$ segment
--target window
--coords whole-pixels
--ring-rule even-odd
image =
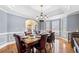
[[[56,35],[59,35],[59,20],[53,20],[52,23],[52,31],[56,33]]]
[[[46,31],[49,31],[50,29],[50,21],[47,21],[46,24]]]

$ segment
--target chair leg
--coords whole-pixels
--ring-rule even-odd
[[[50,50],[51,50],[53,46],[52,45],[51,47],[52,43],[49,43]]]
[[[37,49],[36,48],[36,53],[41,53],[41,51]]]
[[[46,50],[44,49],[40,50],[39,49],[39,53],[44,53],[45,52],[46,54]]]
[[[32,53],[34,53],[34,46],[32,49]]]
[[[41,52],[43,51],[39,50],[38,49],[39,53],[43,53]]]
[[[44,49],[40,50],[41,53],[47,53],[47,51],[45,47]]]
[[[47,53],[47,51],[45,47],[44,49],[40,50],[36,49],[39,50],[35,52],[37,53],[43,53],[43,52]]]
[[[28,53],[32,52],[31,51],[30,47],[29,49],[26,49],[27,54]]]
[[[45,49],[45,53],[47,53],[46,47]]]

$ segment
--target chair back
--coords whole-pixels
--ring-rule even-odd
[[[41,35],[40,44],[40,49],[44,49],[47,41],[47,34],[43,34],[45,35]]]
[[[53,40],[54,43],[55,39],[55,32],[52,32],[50,36],[51,38],[49,39]]]
[[[24,32],[25,36],[27,36],[29,34],[26,32]]]
[[[14,34],[13,36],[15,37],[16,44],[18,52],[18,53],[22,53],[26,51],[26,46],[25,46],[23,41],[21,41],[21,39],[19,35]]]
[[[36,30],[35,33],[36,34],[38,35],[38,32]]]
[[[50,33],[50,36],[48,36],[47,41],[49,43],[51,43],[55,41],[55,32],[51,32],[53,33]]]

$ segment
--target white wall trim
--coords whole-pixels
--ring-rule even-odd
[[[20,31],[18,32],[10,32],[0,33],[0,36],[9,35],[13,35],[15,33],[16,34],[20,34],[24,33],[24,31]],[[14,42],[16,41],[13,41],[9,42],[4,42],[6,43],[2,42],[3,43],[5,43],[0,45],[0,49],[10,44],[16,43]]]
[[[20,31],[18,32],[10,32],[0,33],[0,35],[4,35],[11,34],[17,33],[15,34],[24,33],[24,31]]]

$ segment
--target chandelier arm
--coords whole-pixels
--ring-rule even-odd
[[[45,20],[49,17],[48,16],[44,14],[43,9],[43,5],[40,5],[41,9],[40,12],[41,10],[40,16],[37,16],[38,20]]]

